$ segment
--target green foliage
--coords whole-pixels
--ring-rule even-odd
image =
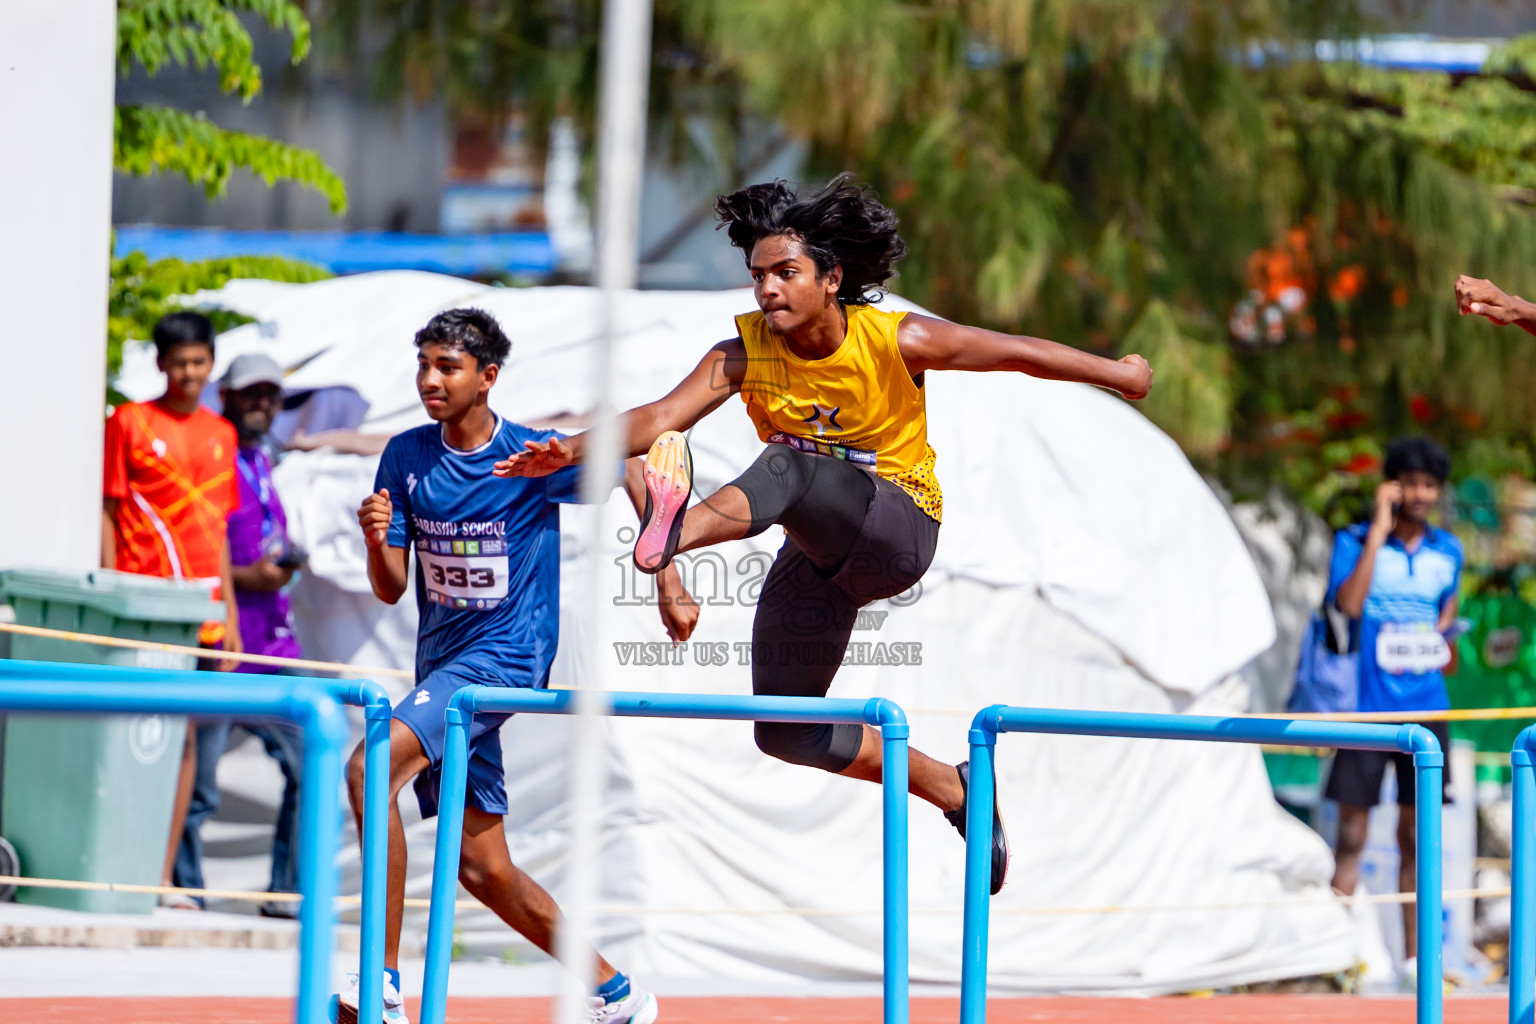
[[[313,152],[261,137],[222,129],[201,114],[155,105],[118,105],[115,118],[114,165],[119,172],[142,176],[169,171],[203,187],[210,200],[222,194],[235,168],[247,169],[269,185],[285,180],[305,185],[325,195],[334,215],[346,211],[345,183]],[[118,0],[117,57],[120,74],[126,75],[136,62],[152,75],[170,63],[218,71],[221,90],[250,102],[263,88],[260,67],[254,62],[252,38],[238,15],[249,11],[292,37],[291,59],[296,64],[310,52],[310,25],[301,8],[288,0]],[[182,308],[186,298],[201,290],[216,290],[234,278],[260,278],[305,283],[332,276],[326,269],[299,261],[259,256],[225,258],[187,263],[175,258],[151,262],[142,252],[133,252],[111,262],[107,356],[109,378],[120,369],[124,344],[130,339],[147,339],[160,316]],[[246,320],[231,311],[203,308],[221,332]]]
[[[229,311],[188,306],[188,299],[201,290],[216,290],[237,277],[304,283],[331,278],[329,270],[312,264],[277,257],[251,256],[188,262],[173,258],[151,261],[141,252],[132,252],[124,257],[112,259],[108,325],[108,358],[110,367],[120,366],[124,344],[131,339],[149,339],[155,322],[165,314],[185,308],[197,308],[211,317],[220,332],[247,320]]]
[[[217,69],[222,91],[250,100],[262,89],[261,70],[253,61],[251,37],[239,18],[239,12],[248,11],[263,17],[272,28],[286,31],[292,37],[291,60],[296,65],[309,53],[310,26],[301,9],[286,0],[120,0],[117,27],[117,54],[120,73],[127,74],[135,61],[153,76],[169,62],[184,66],[193,63],[199,70]]]
[[[1536,349],[1525,336],[1457,315],[1450,293],[1457,272],[1492,278],[1512,292],[1536,290],[1536,36],[1510,41],[1492,54],[1482,77],[1403,72],[1313,59],[1313,42],[1392,32],[1391,7],[1354,0],[826,0],[657,0],[651,83],[652,137],[681,159],[699,153],[701,137],[725,156],[711,183],[738,184],[747,171],[736,142],[774,124],[811,147],[811,181],[851,168],[898,210],[910,249],[895,288],[950,318],[1052,338],[1110,355],[1139,347],[1157,367],[1156,390],[1140,407],[1242,498],[1281,484],[1330,517],[1369,497],[1382,441],[1409,430],[1436,434],[1464,461],[1536,448]],[[592,140],[601,6],[596,0],[551,5],[429,0],[325,0],[329,38],[389,96],[444,96],[456,116],[496,120],[518,105],[536,142],[550,116],[569,114]],[[1283,343],[1241,347],[1229,340],[1229,318],[1254,285],[1253,257],[1298,237],[1305,305],[1291,315]]]
[[[764,5],[745,0],[672,0],[691,13],[705,50],[740,79],[749,109],[779,118],[811,143],[817,175],[853,167],[899,210],[911,251],[895,287],[949,317],[1066,341],[1106,353],[1141,348],[1158,369],[1156,388],[1141,408],[1242,496],[1261,494],[1279,480],[1322,512],[1341,508],[1373,480],[1369,449],[1397,432],[1434,432],[1458,454],[1477,437],[1524,445],[1536,430],[1536,351],[1523,336],[1457,316],[1450,289],[1458,271],[1491,277],[1515,291],[1536,285],[1536,220],[1525,200],[1536,195],[1536,96],[1528,88],[1536,42],[1519,39],[1492,56],[1485,78],[1397,72],[1305,58],[1311,39],[1353,39],[1368,27],[1355,3],[1284,4],[1265,0],[957,0],[943,4],[864,0],[829,10],[811,0]],[[1304,236],[1307,300],[1280,346],[1237,348],[1227,338],[1228,317],[1249,291],[1252,255],[1284,242],[1295,228]],[[761,45],[762,39],[796,39],[789,55]],[[1260,52],[1268,60],[1238,63],[1231,54]],[[1359,287],[1332,287],[1346,269]]]
[[[1161,299],[1153,299],[1145,307],[1126,335],[1121,346],[1125,352],[1138,352],[1155,367],[1155,387],[1143,402],[1143,411],[1153,420],[1169,424],[1171,434],[1188,453],[1204,456],[1214,455],[1227,438],[1227,424],[1231,402],[1227,352],[1223,348],[1199,341],[1182,329],[1174,312]]]
[[[222,194],[234,169],[245,169],[269,184],[289,180],[314,189],[325,195],[334,215],[346,210],[345,183],[315,153],[262,137],[221,129],[202,114],[157,106],[118,106],[114,142],[114,164],[123,174],[146,175],[169,171],[203,187],[210,199]],[[291,36],[290,59],[297,64],[310,50],[310,25],[301,8],[290,0],[118,0],[117,60],[122,75],[136,62],[152,75],[170,63],[217,71],[221,89],[248,102],[262,91],[261,68],[254,62],[252,37],[238,15],[248,11]]]
[[[160,106],[117,106],[113,159],[118,170],[135,175],[148,175],[163,171],[180,172],[188,181],[202,185],[210,200],[221,195],[234,169],[243,168],[271,185],[286,180],[309,186],[327,197],[333,215],[345,212],[347,201],[345,183],[312,151],[264,138],[220,128],[201,114]]]

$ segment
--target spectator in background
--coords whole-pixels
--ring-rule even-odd
[[[1516,324],[1529,333],[1536,335],[1536,304],[1516,296],[1508,295],[1490,281],[1461,275],[1454,284],[1459,312],[1463,315],[1471,314],[1480,315],[1498,325]]]
[[[1438,503],[1451,466],[1444,450],[1430,438],[1416,437],[1397,440],[1388,448],[1372,520],[1339,531],[1334,541],[1327,599],[1351,620],[1351,636],[1359,652],[1359,711],[1403,713],[1403,722],[1413,722],[1415,712],[1447,710],[1449,701],[1443,670],[1452,658],[1446,634],[1455,623],[1463,549],[1457,537],[1427,522]],[[1337,753],[1324,795],[1340,804],[1334,889],[1352,895],[1358,882],[1360,858],[1368,835],[1370,808],[1378,803],[1387,762],[1394,763],[1398,795],[1399,891],[1413,891],[1415,883],[1415,780],[1410,756],[1399,753],[1342,750]],[[1404,904],[1405,984],[1416,978],[1416,937],[1414,907]],[[1448,751],[1448,729],[1444,721],[1423,723]],[[1450,760],[1446,760],[1442,798],[1450,791]]]
[[[106,422],[103,483],[102,560],[104,568],[204,583],[226,606],[226,622],[206,625],[199,638],[202,645],[239,653],[241,642],[226,536],[226,517],[238,502],[235,465],[236,431],[227,421],[199,405],[214,362],[213,329],[209,319],[192,311],[163,316],[153,330],[158,367],[166,376],[166,392],[154,401],[127,403],[116,408]],[[189,722],[162,882],[171,883],[174,855],[181,836],[195,770],[195,725]],[[220,661],[218,668],[232,670],[232,662]],[[189,907],[186,899],[167,901]]]
[[[288,539],[285,513],[272,480],[273,465],[263,445],[283,398],[281,369],[266,355],[246,354],[235,359],[220,382],[224,415],[239,436],[236,457],[239,505],[228,517],[228,541],[240,634],[247,652],[297,659],[302,652],[294,636],[289,600],[284,591],[305,557]],[[256,737],[278,764],[284,778],[284,790],[275,825],[269,892],[297,892],[296,836],[302,763],[302,732],[291,723],[274,719],[204,721],[198,733],[196,776],[174,872],[180,886],[203,888],[201,826],[221,805],[216,767],[226,748],[231,725],[237,725]],[[266,916],[295,917],[298,903],[270,901],[259,909]],[[237,671],[259,673],[280,671],[272,667],[242,662]]]

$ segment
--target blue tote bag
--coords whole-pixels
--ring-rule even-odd
[[[1338,610],[1329,609],[1326,604],[1312,613],[1302,642],[1293,690],[1286,709],[1293,713],[1327,713],[1358,711],[1359,662],[1358,651],[1351,648],[1349,623]]]

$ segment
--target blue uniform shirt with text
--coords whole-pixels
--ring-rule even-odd
[[[545,686],[557,646],[560,548],[559,505],[578,501],[579,471],[571,466],[542,478],[493,478],[493,464],[523,451],[526,440],[543,441],[564,435],[548,430],[536,430],[499,419],[490,441],[470,451],[454,449],[445,442],[440,424],[427,424],[390,439],[377,471],[375,490],[387,488],[394,508],[387,544],[412,550],[419,620],[416,666],[418,683],[445,665],[471,663],[515,685]]]
[[[1352,623],[1351,630],[1359,652],[1359,710],[1363,712],[1444,710],[1450,705],[1442,670],[1392,671],[1378,663],[1378,644],[1384,632],[1437,630],[1441,612],[1458,591],[1464,556],[1461,541],[1448,531],[1429,525],[1416,548],[1410,553],[1399,538],[1390,535],[1377,553],[1372,580],[1360,621]],[[1328,603],[1335,604],[1339,588],[1357,566],[1370,525],[1362,522],[1338,531],[1333,544],[1327,596]]]

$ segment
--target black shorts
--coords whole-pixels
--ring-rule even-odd
[[[1416,783],[1412,756],[1398,751],[1338,750],[1323,795],[1345,806],[1370,808],[1378,805],[1385,771],[1389,762],[1395,766],[1399,806],[1414,806],[1416,796]],[[1435,735],[1446,755],[1442,775],[1442,803],[1450,802],[1451,773],[1449,751],[1449,734],[1447,722],[1417,722]]]
[[[772,510],[785,527],[786,538],[760,590],[753,628],[752,684],[754,694],[807,697],[825,696],[844,658],[861,606],[904,593],[919,583],[934,557],[940,527],[898,486],[841,460],[772,447],[738,483],[751,502],[754,520]],[[841,773],[854,761],[862,747],[863,725],[763,723],[754,727],[759,748],[783,760]]]

